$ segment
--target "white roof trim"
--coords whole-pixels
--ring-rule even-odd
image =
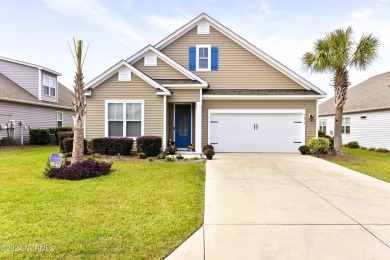
[[[314,100],[319,99],[324,97],[324,95],[203,95],[202,98],[204,100]]]
[[[198,22],[204,19],[209,22],[211,26],[246,49],[266,62],[270,65],[290,78],[305,88],[309,90],[314,90],[322,95],[326,95],[326,93],[291,70],[256,47],[223,25],[206,14],[204,12],[198,16],[182,27],[177,30],[173,33],[161,41],[157,43],[154,47],[160,50],[167,46],[172,42],[180,37],[196,26]]]
[[[58,76],[61,76],[62,74],[53,70],[46,68],[45,67],[30,63],[25,62],[12,59],[0,56],[0,60],[4,60],[10,62],[27,66],[36,68],[40,70],[43,70],[49,72]]]
[[[148,45],[138,52],[132,56],[125,60],[129,63],[132,64],[132,65],[138,61],[143,57],[146,52],[151,51],[155,53],[162,60],[167,63],[172,67],[186,76],[190,79],[199,81],[201,83],[200,86],[208,87],[209,84],[204,80],[190,71],[185,68],[169,57],[155,48],[154,46]]]
[[[193,89],[204,89],[208,87],[203,86],[200,84],[162,84],[162,86],[167,88],[174,89],[172,88],[179,89],[179,88],[182,89],[190,88]]]
[[[21,103],[25,104],[41,106],[46,107],[59,108],[63,109],[72,110],[72,107],[63,106],[54,104],[48,104],[37,102],[29,101],[14,99],[0,97],[0,100],[5,101],[17,103]]]
[[[386,110],[390,109],[390,106],[387,106],[383,107],[373,108],[361,109],[355,110],[343,111],[343,114],[355,114],[375,111],[379,111]],[[319,114],[319,117],[326,116],[333,116],[335,115],[334,111],[333,113],[327,113]]]
[[[128,67],[131,71],[133,73],[145,81],[149,84],[157,89],[159,89],[163,92],[157,93],[157,95],[171,95],[170,91],[165,88],[140,71],[125,61],[121,60],[116,64],[94,79],[89,82],[85,85],[84,90],[91,89],[93,89],[99,85],[113,75],[118,72],[121,67],[124,66]]]

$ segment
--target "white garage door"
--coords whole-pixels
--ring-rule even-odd
[[[218,112],[210,112],[209,120],[210,132],[210,142],[215,148],[215,152],[276,152],[297,153],[299,146],[304,145],[304,116],[303,112],[257,113],[258,112],[232,113],[220,111]]]

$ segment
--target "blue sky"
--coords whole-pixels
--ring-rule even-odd
[[[154,44],[174,31],[199,14],[205,12],[255,45],[265,52],[328,93],[328,98],[334,94],[330,84],[331,74],[317,75],[301,70],[300,57],[311,49],[315,40],[324,36],[326,32],[350,25],[354,28],[356,40],[364,33],[372,33],[381,39],[380,59],[365,72],[350,70],[352,86],[370,77],[390,70],[390,0],[338,1],[280,1],[262,0],[254,1],[206,0],[183,1],[175,0],[164,1],[132,0],[21,0],[15,1],[1,0],[0,19],[1,36],[0,47],[0,56],[16,59],[45,66],[63,74],[59,81],[72,88],[75,67],[68,46],[73,36],[90,44],[84,68],[86,83],[120,60],[127,58],[148,44]]]

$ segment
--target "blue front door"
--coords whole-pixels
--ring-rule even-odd
[[[176,106],[175,104],[175,144],[177,148],[187,148],[188,146],[191,142],[191,105],[181,105],[177,104]]]

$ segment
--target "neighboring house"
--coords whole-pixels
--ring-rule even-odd
[[[136,137],[144,135],[162,136],[164,148],[168,139],[174,140],[178,149],[186,149],[190,143],[195,145],[196,152],[200,152],[203,145],[212,144],[217,152],[298,152],[298,147],[316,135],[317,100],[326,96],[326,94],[209,16],[203,13],[155,45],[146,47],[127,59],[119,62],[88,83],[85,88],[87,97],[86,138],[107,137]]]
[[[72,91],[59,83],[57,78],[61,74],[52,70],[36,65],[7,58],[0,57],[0,138],[10,135],[9,136],[21,139],[21,134],[23,131],[23,139],[24,143],[28,142],[29,136],[28,127],[35,128],[51,128],[59,126],[73,126],[73,120],[71,116],[72,96]],[[5,129],[6,125],[13,126],[12,128]]]
[[[348,90],[346,104],[345,102],[342,124],[342,137],[343,143],[347,143],[351,141],[358,141],[360,145],[367,147],[385,148],[390,149],[390,71],[370,78],[353,87]],[[334,98],[332,98],[319,105],[319,129],[325,131],[329,135],[333,135],[334,131],[334,117],[335,111]]]

